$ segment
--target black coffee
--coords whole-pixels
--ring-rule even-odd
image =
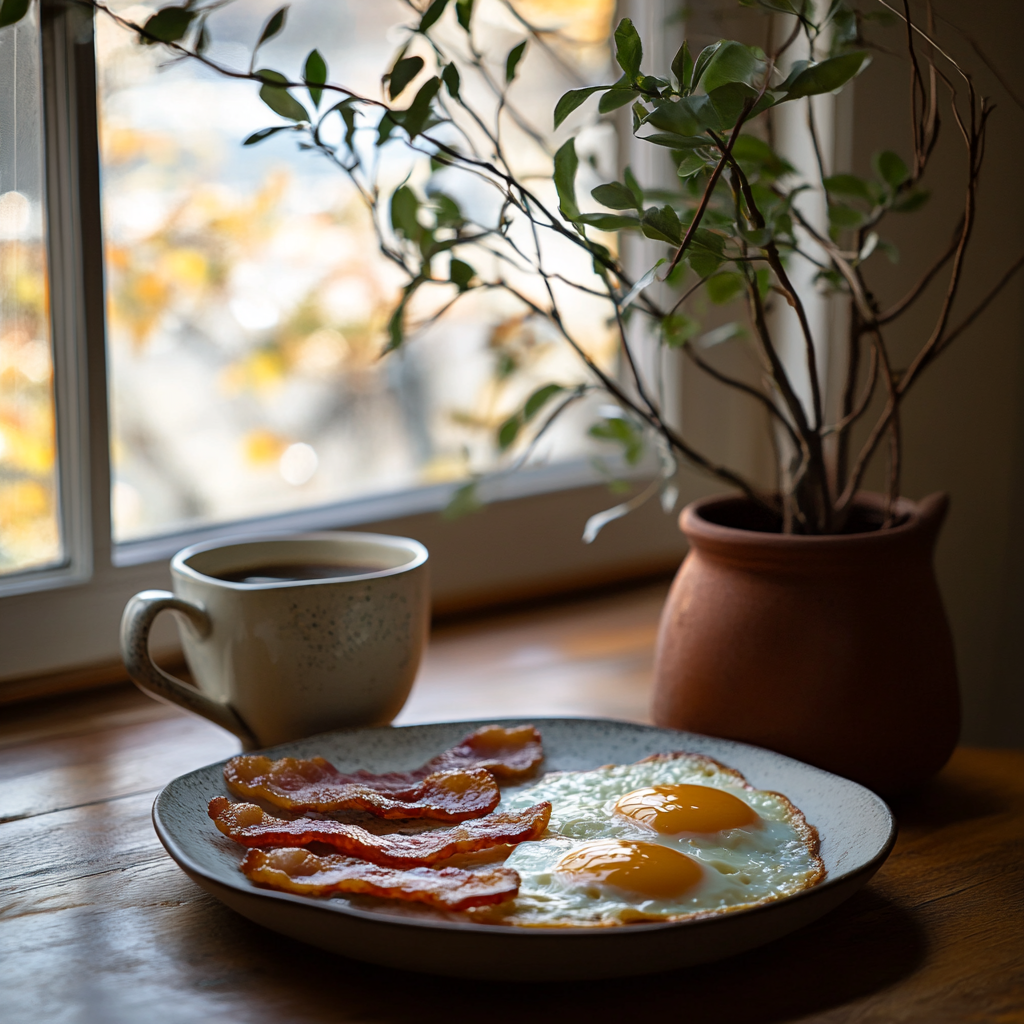
[[[246,567],[241,569],[212,574],[215,578],[229,582],[252,584],[301,581],[350,577],[380,570],[381,566],[354,565],[327,563],[294,563],[290,564],[269,564]]]

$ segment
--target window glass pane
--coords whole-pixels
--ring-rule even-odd
[[[0,29],[0,575],[61,562],[63,556],[60,530],[55,437],[55,420],[48,287],[44,230],[39,36],[35,5],[19,24]]]
[[[188,62],[170,64],[159,47],[140,47],[122,30],[99,15],[98,43],[112,432],[114,533],[119,542],[194,526],[452,481],[497,465],[495,429],[539,384],[582,380],[581,364],[547,325],[524,318],[522,307],[497,293],[471,293],[435,326],[419,332],[402,352],[380,359],[388,319],[404,280],[381,255],[365,206],[344,175],[317,153],[300,152],[290,132],[244,148],[239,143],[254,131],[283,122],[266,108],[252,82],[234,82]],[[298,78],[306,52],[318,46],[337,80],[377,97],[410,9],[396,0],[308,0],[291,5],[285,32],[262,49],[259,64]],[[533,0],[515,9],[566,35],[527,53],[532,73],[515,87],[516,101],[537,125],[549,130],[554,102],[567,88],[606,77],[611,0]],[[210,18],[211,58],[231,67],[248,68],[250,47],[278,0],[240,0]],[[614,359],[607,306],[579,294],[565,297],[567,315],[599,361]],[[481,38],[503,56],[525,33],[502,0],[477,0]],[[614,175],[615,136],[607,125],[580,143],[586,190]],[[548,461],[581,457],[591,414],[581,408],[546,440],[541,456]],[[422,186],[430,166],[396,141],[380,150],[382,181],[393,186],[407,174]],[[551,157],[506,117],[503,130],[525,169],[549,173]],[[148,8],[112,5],[130,17],[144,21]],[[412,315],[421,322],[432,311],[427,300]],[[565,254],[567,270],[581,256],[574,248]]]

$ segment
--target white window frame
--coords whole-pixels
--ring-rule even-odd
[[[415,536],[431,550],[434,609],[454,610],[667,571],[677,565],[686,548],[672,516],[665,516],[656,502],[605,529],[592,546],[580,541],[586,517],[615,501],[585,462],[524,470],[490,486],[490,503],[483,513],[449,524],[436,514],[448,501],[454,485],[444,485],[182,532],[121,545],[112,541],[105,321],[93,19],[90,10],[53,0],[40,0],[46,196],[61,524],[65,558],[60,566],[0,577],[0,703],[54,690],[54,676],[64,674],[69,685],[115,672],[119,659],[117,627],[124,604],[135,591],[168,586],[167,560],[174,551],[196,541],[231,535],[354,527]],[[666,12],[668,0],[630,0],[647,38],[654,39],[655,10]],[[682,503],[721,488],[714,480],[684,472],[680,484]],[[154,637],[154,648],[168,652],[177,649],[177,638],[167,621]]]

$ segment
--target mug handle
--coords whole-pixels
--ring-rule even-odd
[[[166,591],[149,590],[138,593],[128,601],[121,620],[120,637],[122,656],[130,678],[141,689],[152,697],[165,703],[175,704],[204,717],[235,735],[242,741],[244,749],[252,750],[259,746],[254,736],[234,709],[228,705],[213,700],[196,689],[166,672],[153,662],[148,649],[149,634],[154,621],[163,610],[181,611],[202,637],[209,635],[211,628],[209,616],[201,606],[185,601]]]

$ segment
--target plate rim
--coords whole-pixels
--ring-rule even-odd
[[[531,723],[554,722],[612,723],[641,729],[722,740],[792,762],[800,767],[858,788],[875,801],[888,820],[888,833],[879,850],[867,861],[837,875],[830,875],[815,885],[764,903],[709,917],[677,921],[632,923],[628,928],[601,926],[554,927],[544,926],[519,927],[477,922],[405,917],[354,907],[345,902],[286,893],[216,876],[189,856],[172,836],[161,819],[159,804],[169,789],[184,779],[227,762],[230,758],[212,762],[178,776],[160,789],[153,801],[151,819],[158,838],[171,858],[184,870],[245,896],[259,896],[321,912],[384,925],[500,936],[571,938],[623,937],[628,934],[647,934],[657,931],[710,926],[771,911],[781,905],[790,905],[851,882],[865,873],[870,878],[891,854],[898,835],[898,823],[889,805],[877,793],[854,781],[772,750],[744,742],[614,718],[597,716],[536,715],[532,716],[459,719],[388,726],[337,729],[251,752],[263,755],[284,746],[339,734],[465,724],[521,726],[528,718]]]

